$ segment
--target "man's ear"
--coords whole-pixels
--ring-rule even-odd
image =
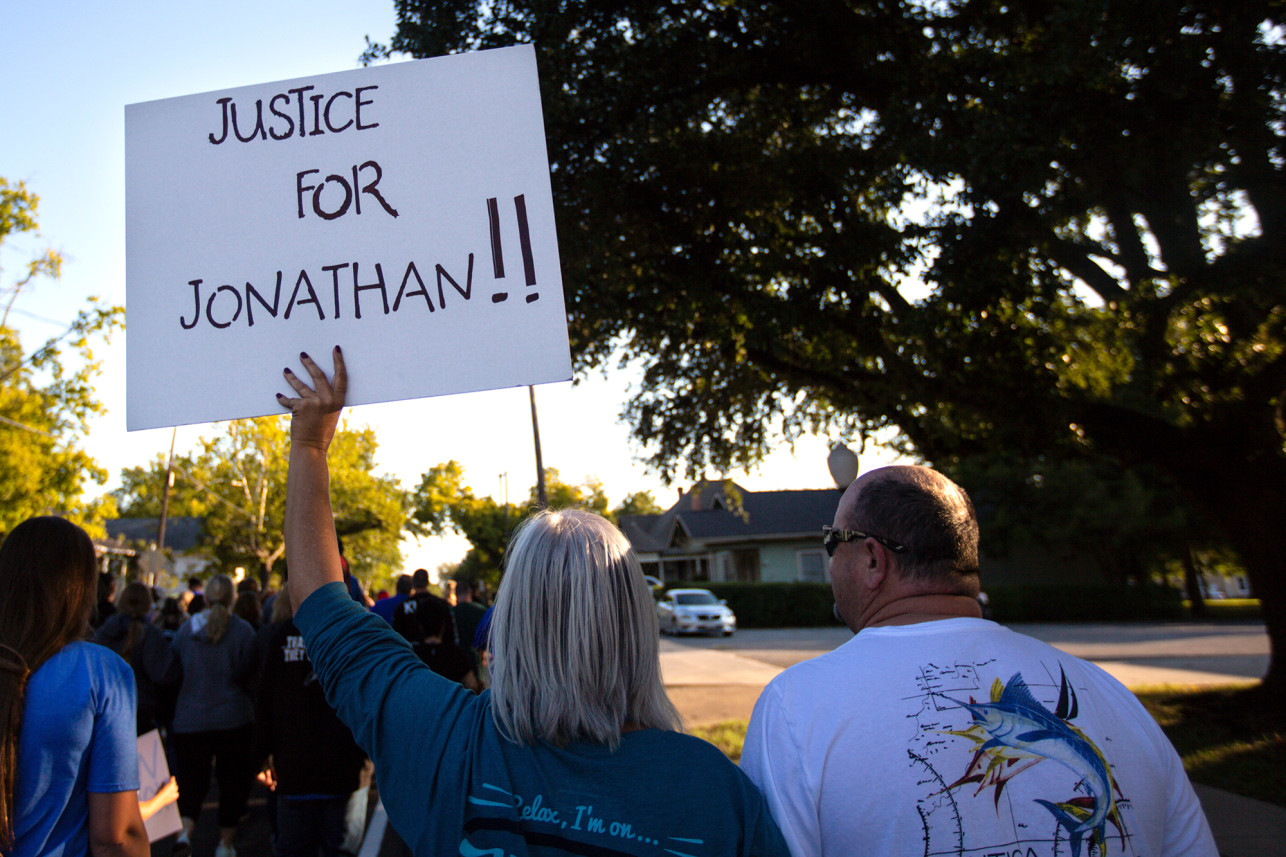
[[[869,590],[874,591],[879,589],[884,583],[888,577],[891,558],[887,549],[873,538],[866,538],[861,546],[862,553],[859,567],[863,585]]]

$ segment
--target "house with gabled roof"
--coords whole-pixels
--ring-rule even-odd
[[[842,492],[838,489],[750,491],[730,481],[702,480],[681,496],[673,506],[661,514],[622,516],[618,523],[635,550],[646,574],[650,574],[667,583],[701,580],[721,582],[829,582],[829,560],[821,544],[821,527],[831,523]]]
[[[202,575],[212,563],[201,546],[201,539],[204,533],[204,519],[199,517],[173,516],[166,519],[165,548],[170,550],[171,572],[179,581],[191,575]],[[158,535],[160,522],[158,518],[120,518],[105,521],[105,526],[108,536],[120,545],[155,545]]]

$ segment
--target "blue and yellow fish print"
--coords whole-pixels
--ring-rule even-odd
[[[988,702],[965,701],[941,696],[969,712],[973,722],[965,729],[941,732],[972,740],[977,746],[963,776],[946,787],[947,792],[969,784],[977,784],[975,796],[987,788],[994,788],[993,801],[998,805],[1005,786],[1017,776],[1041,763],[1052,762],[1069,770],[1078,777],[1076,793],[1061,800],[1036,799],[1067,832],[1072,857],[1080,857],[1083,842],[1087,840],[1104,855],[1106,822],[1110,821],[1121,832],[1121,822],[1117,804],[1119,790],[1106,759],[1095,743],[1071,722],[1079,713],[1075,693],[1062,673],[1059,700],[1052,713],[1034,697],[1020,673],[1016,673],[1004,684],[994,678]]]

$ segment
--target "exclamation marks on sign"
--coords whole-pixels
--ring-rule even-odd
[[[514,196],[514,202],[519,234],[519,240],[524,269],[525,285],[529,288],[536,286],[536,279],[525,200],[525,195]],[[505,275],[497,198],[487,198],[487,205],[492,251],[493,270],[496,280],[503,279]],[[508,292],[497,292],[492,295],[492,303],[499,303],[508,299]],[[524,296],[527,303],[535,302],[539,297],[539,292],[531,291]]]

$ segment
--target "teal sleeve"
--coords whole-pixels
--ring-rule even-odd
[[[342,583],[333,582],[313,592],[296,611],[295,621],[331,706],[375,764],[383,802],[393,825],[413,848],[430,821],[429,806],[438,818],[458,817],[459,810],[448,805],[462,802],[467,789],[471,753],[486,709],[482,698],[431,671],[385,621],[350,599]]]

